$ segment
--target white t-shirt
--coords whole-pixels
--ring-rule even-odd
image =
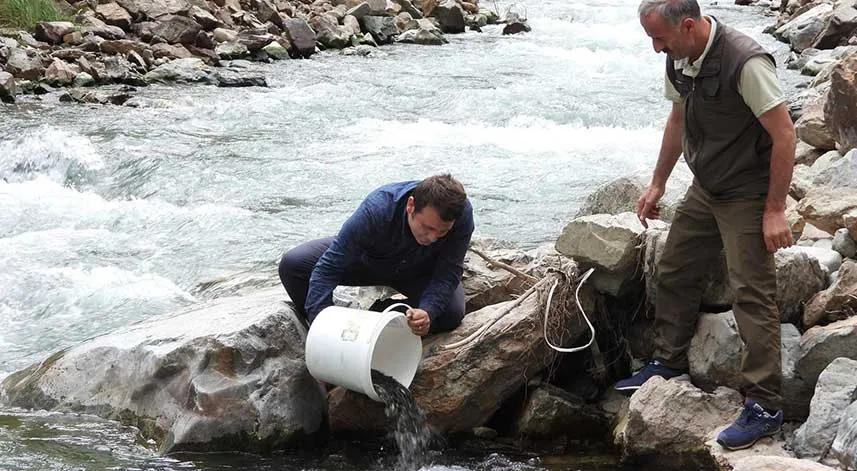
[[[738,82],[738,91],[751,111],[758,117],[781,103],[786,102],[778,81],[774,64],[765,56],[754,56],[747,61],[741,71]],[[717,22],[711,17],[705,17],[711,24],[711,29],[706,47],[698,59],[692,63],[688,58],[674,61],[674,66],[677,71],[681,70],[684,75],[695,77],[699,74],[701,66],[710,49],[714,39],[717,26]],[[665,97],[672,102],[679,102],[681,98],[679,93],[665,75]]]

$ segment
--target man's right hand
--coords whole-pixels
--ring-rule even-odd
[[[661,216],[660,209],[658,202],[665,192],[664,187],[652,184],[641,195],[637,202],[636,209],[636,213],[643,227],[648,228],[648,225],[645,219],[659,219]]]

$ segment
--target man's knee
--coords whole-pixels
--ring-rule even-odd
[[[451,302],[445,313],[436,319],[431,329],[431,333],[438,333],[451,331],[458,327],[461,323],[465,314],[465,304],[463,298],[458,302]]]

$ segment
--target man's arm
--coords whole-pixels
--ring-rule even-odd
[[[676,163],[682,152],[682,144],[684,133],[684,114],[682,104],[674,101],[664,130],[660,152],[651,183],[638,200],[636,207],[636,212],[643,226],[648,227],[646,219],[656,219],[660,217],[658,202],[665,192],[666,183]]]
[[[445,312],[454,291],[462,279],[464,257],[469,247],[474,226],[472,213],[472,209],[468,203],[465,213],[456,223],[456,227],[442,252],[438,256],[431,280],[422,295],[419,304],[419,308],[427,311],[432,322]]]
[[[768,194],[763,217],[763,233],[766,246],[769,252],[774,252],[779,248],[790,247],[793,243],[793,238],[785,213],[786,201],[791,181],[794,163],[796,137],[792,121],[785,104],[781,103],[763,114],[758,119],[773,140],[770,168],[770,178]]]
[[[329,248],[322,254],[311,273],[305,307],[307,314],[307,320],[311,323],[324,308],[333,305],[332,295],[335,288],[340,284],[345,267],[359,259],[367,242],[372,240],[373,229],[375,228],[375,219],[367,201],[364,201],[351,217],[345,222]]]

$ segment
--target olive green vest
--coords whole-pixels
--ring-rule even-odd
[[[698,77],[690,77],[675,69],[673,60],[667,58],[667,77],[682,97],[685,119],[683,150],[685,158],[699,185],[717,199],[740,199],[762,197],[768,192],[772,140],[737,90],[740,73],[747,60],[758,55],[765,55],[775,64],[774,58],[749,36],[718,22],[713,42],[703,62]]]

